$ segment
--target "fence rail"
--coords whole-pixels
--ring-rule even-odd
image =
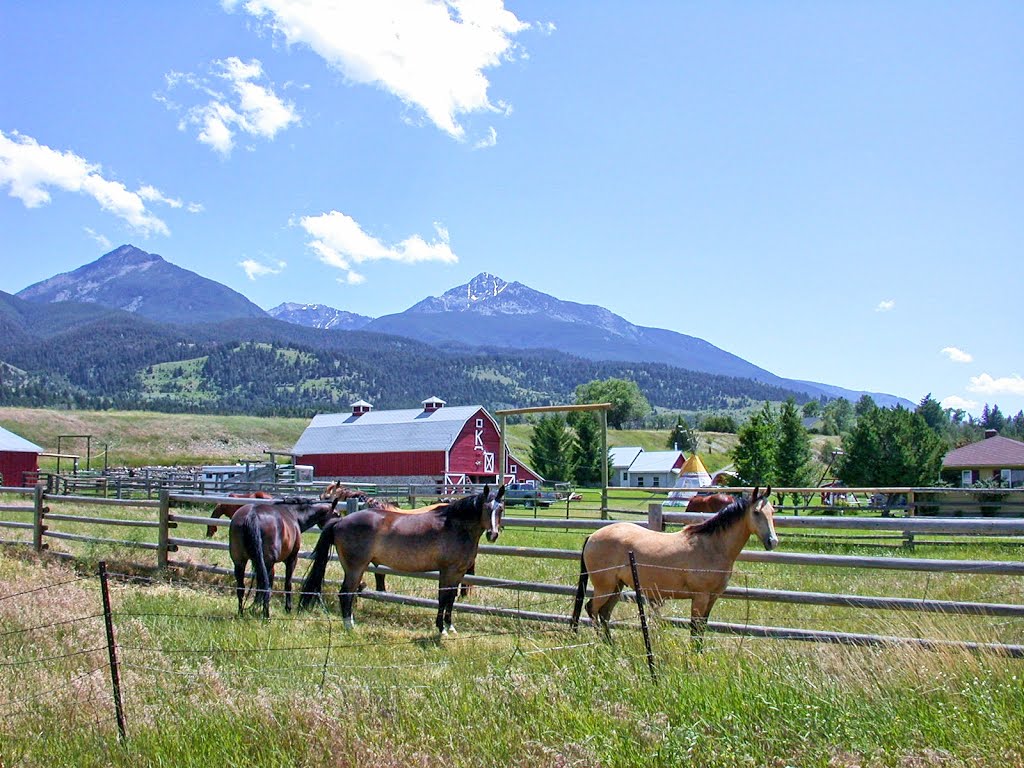
[[[229,548],[224,541],[188,536],[189,526],[226,525],[227,519],[179,511],[226,502],[240,505],[249,499],[225,496],[161,491],[159,500],[122,500],[81,495],[63,496],[46,493],[40,486],[34,489],[0,488],[1,493],[32,496],[32,505],[0,505],[0,513],[31,513],[32,521],[0,519],[0,529],[32,532],[32,541],[0,539],[3,543],[30,544],[39,552],[52,541],[99,544],[113,547],[156,552],[158,568],[196,568],[229,575],[229,570],[170,558],[171,554],[186,550],[224,551]],[[923,534],[949,536],[954,543],[972,535],[1002,539],[1024,536],[1024,519],[981,518],[961,519],[910,516],[892,517],[776,515],[776,527],[797,531],[850,532],[854,534],[895,532],[907,538]],[[861,610],[896,610],[972,616],[1024,618],[1024,604],[925,599],[901,596],[875,596],[813,591],[766,589],[732,586],[725,591],[724,598],[770,603],[854,608]],[[749,548],[740,554],[739,561],[768,564],[773,568],[802,567],[885,570],[896,572],[949,573],[1015,578],[1024,577],[1024,562],[1013,560],[976,560],[757,551]],[[611,520],[517,516],[510,514],[505,519],[506,527],[589,532],[616,522]],[[580,549],[494,545],[483,544],[478,551],[485,556],[572,561],[579,562]],[[570,597],[575,586],[467,575],[465,583]],[[702,521],[709,516],[672,511],[660,503],[648,504],[647,519],[636,523],[662,531],[666,525],[680,525]],[[145,532],[156,530],[155,541],[109,538],[87,533],[52,529],[54,524],[125,527]],[[135,517],[93,516],[79,510],[92,506],[135,513]],[[780,637],[805,632],[796,628],[776,627]],[[381,573],[397,573],[381,567]],[[52,513],[50,505],[62,511]],[[419,574],[426,579],[437,575]]]

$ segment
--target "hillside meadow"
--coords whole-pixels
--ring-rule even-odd
[[[309,419],[226,415],[172,414],[144,411],[89,411],[0,407],[0,425],[51,452],[56,452],[58,435],[92,435],[92,469],[104,467],[104,450],[108,466],[185,465],[228,463],[240,460],[264,460],[266,450],[289,451],[308,424]],[[608,430],[609,447],[639,445],[646,450],[666,450],[669,434],[668,430]],[[701,433],[700,455],[710,471],[714,471],[730,463],[729,453],[736,442],[735,434]],[[528,456],[532,424],[513,424],[508,427],[508,440],[511,450],[521,456]],[[85,462],[85,440],[63,439],[63,453],[80,455]],[[56,461],[43,457],[40,468],[53,470]]]

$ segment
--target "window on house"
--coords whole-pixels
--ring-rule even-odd
[[[652,487],[659,487],[660,485],[660,477],[656,476],[655,475],[652,479]]]
[[[1012,469],[1000,469],[1000,482],[1008,486],[1012,484]]]
[[[637,487],[644,487],[644,478],[642,475],[637,477]]]
[[[962,487],[970,486],[973,482],[973,474],[971,470],[962,470],[962,474],[961,483]]]

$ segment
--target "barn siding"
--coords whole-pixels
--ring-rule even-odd
[[[334,454],[306,455],[297,457],[297,462],[314,466],[314,477],[389,476],[427,475],[432,476],[443,476],[445,471],[445,454],[441,452],[397,452],[374,454]]]
[[[29,452],[0,452],[0,477],[2,477],[2,484],[8,486],[24,486],[24,472],[38,472],[38,454]]]

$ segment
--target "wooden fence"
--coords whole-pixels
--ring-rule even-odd
[[[22,532],[22,539],[0,538],[0,543],[29,546],[40,552],[52,541],[96,544],[155,553],[156,569],[197,569],[230,575],[229,569],[179,560],[175,553],[190,550],[227,550],[227,543],[186,534],[197,526],[226,524],[201,513],[202,507],[222,502],[241,503],[240,498],[161,492],[158,500],[122,500],[91,496],[60,496],[46,493],[42,485],[31,489],[0,487],[0,495],[24,497],[21,503],[0,503],[0,531]],[[1024,535],[1024,519],[776,515],[776,526],[781,529],[813,531],[818,534],[846,531],[856,534],[893,534],[905,542],[924,535],[948,537],[953,543],[980,536],[1016,541]],[[1006,593],[1018,595],[1024,564],[1021,560],[976,560],[828,554],[746,550],[739,555],[740,561],[770,564],[772,569],[796,566],[829,569],[866,569],[935,574],[951,573],[1008,579]],[[758,602],[975,616],[1024,618],[1024,602],[982,602],[759,588],[736,585],[728,587],[723,598]],[[710,622],[708,628],[722,632],[838,643],[883,644],[899,641],[933,646],[936,641],[923,638],[902,638],[777,626],[755,626]],[[589,532],[614,522],[600,519],[545,518],[506,514],[505,526]],[[557,584],[466,576],[466,583],[541,594],[565,596],[568,610],[576,583]],[[579,561],[579,549],[482,545],[479,552],[488,556]],[[656,529],[699,521],[707,517],[672,510],[653,502],[640,524]],[[66,523],[133,529],[140,534],[134,538],[107,538],[59,530]],[[528,615],[505,608],[461,605],[460,610],[495,613],[566,623],[567,614]],[[1004,644],[990,647],[1000,652],[1024,656],[1024,646]],[[371,592],[365,595],[373,599],[404,600],[417,604],[423,599],[397,595],[382,596]],[[83,507],[99,507],[98,513],[86,515],[78,511]],[[400,575],[437,579],[437,573]],[[685,618],[671,621],[686,624]]]

